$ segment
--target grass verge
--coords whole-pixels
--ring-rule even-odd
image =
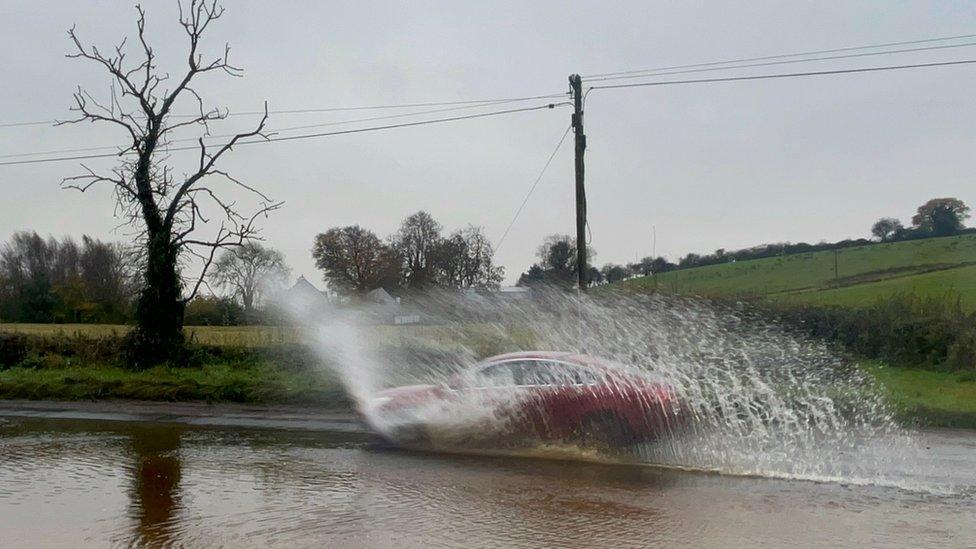
[[[931,427],[948,427],[976,429],[976,376],[971,372],[943,372],[927,370],[892,367],[876,362],[871,362],[862,365],[881,385],[886,396],[895,409],[898,418],[905,423]]]
[[[163,366],[136,372],[109,365],[90,365],[40,369],[16,367],[0,371],[0,399],[86,400],[107,399],[131,399],[135,400],[231,402],[259,404],[304,404],[337,409],[351,409],[351,404],[340,383],[329,376],[308,372],[285,372],[265,364],[223,364],[219,363],[187,368],[174,368]]]
[[[124,367],[123,340],[117,334],[94,337],[79,334],[50,336],[0,333],[0,399],[41,399],[64,400],[125,399],[161,401],[198,401],[264,404],[305,404],[323,407],[349,409],[350,402],[338,378],[330,373],[310,348],[295,344],[284,344],[261,347],[237,346],[191,345],[191,366],[177,367],[162,365],[147,370],[135,371]]]

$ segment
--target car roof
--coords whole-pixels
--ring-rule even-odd
[[[612,364],[609,361],[590,355],[583,354],[565,351],[525,351],[502,354],[490,357],[481,362],[482,365],[489,363],[495,362],[525,359],[557,360],[571,363],[582,366],[606,368]]]

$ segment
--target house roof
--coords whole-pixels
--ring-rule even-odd
[[[300,276],[293,286],[286,291],[287,294],[304,298],[322,299],[326,299],[325,294],[317,288],[303,276]]]

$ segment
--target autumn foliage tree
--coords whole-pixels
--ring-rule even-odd
[[[917,209],[917,213],[911,220],[916,229],[938,236],[947,236],[955,234],[963,229],[963,221],[969,217],[970,208],[961,200],[954,198],[936,198],[928,201]]]
[[[442,226],[427,212],[421,211],[406,217],[399,230],[384,242],[373,232],[359,226],[337,227],[317,235],[312,254],[325,279],[334,290],[346,295],[361,294],[377,288],[400,292],[421,291],[435,287],[456,289],[477,288],[497,288],[503,277],[503,268],[494,264],[494,249],[481,228],[472,226],[455,231],[447,237],[441,237]]]
[[[63,185],[83,192],[100,183],[113,187],[117,212],[136,228],[142,253],[143,283],[135,314],[136,326],[129,339],[129,355],[133,366],[141,367],[181,359],[184,340],[182,328],[186,303],[196,295],[218,250],[241,245],[257,236],[256,220],[282,205],[216,167],[220,159],[240,142],[250,137],[262,137],[267,119],[267,105],[260,121],[251,130],[222,139],[210,138],[210,125],[227,117],[228,111],[207,106],[194,86],[199,78],[213,73],[240,77],[242,71],[229,61],[229,45],[219,54],[208,58],[201,52],[204,34],[225,12],[216,1],[190,0],[187,6],[180,0],[179,21],[188,42],[186,63],[174,79],[158,66],[156,53],[146,37],[146,12],[137,5],[135,56],[131,56],[126,40],[110,50],[84,46],[74,28],[67,31],[75,50],[68,57],[88,61],[109,74],[113,91],[109,98],[101,101],[80,87],[74,95],[76,118],[63,123],[90,122],[115,127],[124,135],[118,151],[119,163],[110,171],[96,171],[85,166],[82,175],[66,178]],[[200,136],[196,141],[197,159],[186,174],[169,165],[168,149],[175,131],[197,129]],[[228,194],[232,189],[254,196],[254,210],[243,213]],[[183,279],[180,266],[196,258],[201,268],[196,279]],[[193,106],[195,114],[177,113],[175,109]]]
[[[316,236],[312,251],[312,255],[317,267],[323,271],[325,279],[334,290],[347,295],[366,292],[379,287],[396,285],[399,281],[399,259],[393,249],[382,242],[376,234],[357,225],[333,228]]]

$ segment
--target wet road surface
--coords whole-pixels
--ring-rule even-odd
[[[757,546],[762,547],[867,546],[964,547],[976,544],[976,433],[963,431],[931,431],[922,436],[942,479],[922,478],[915,489],[731,476],[633,466],[503,457],[453,456],[380,449],[367,433],[344,429],[256,429],[240,425],[216,427],[184,422],[132,421],[69,417],[44,418],[0,413],[0,547],[121,546],[537,547]]]

